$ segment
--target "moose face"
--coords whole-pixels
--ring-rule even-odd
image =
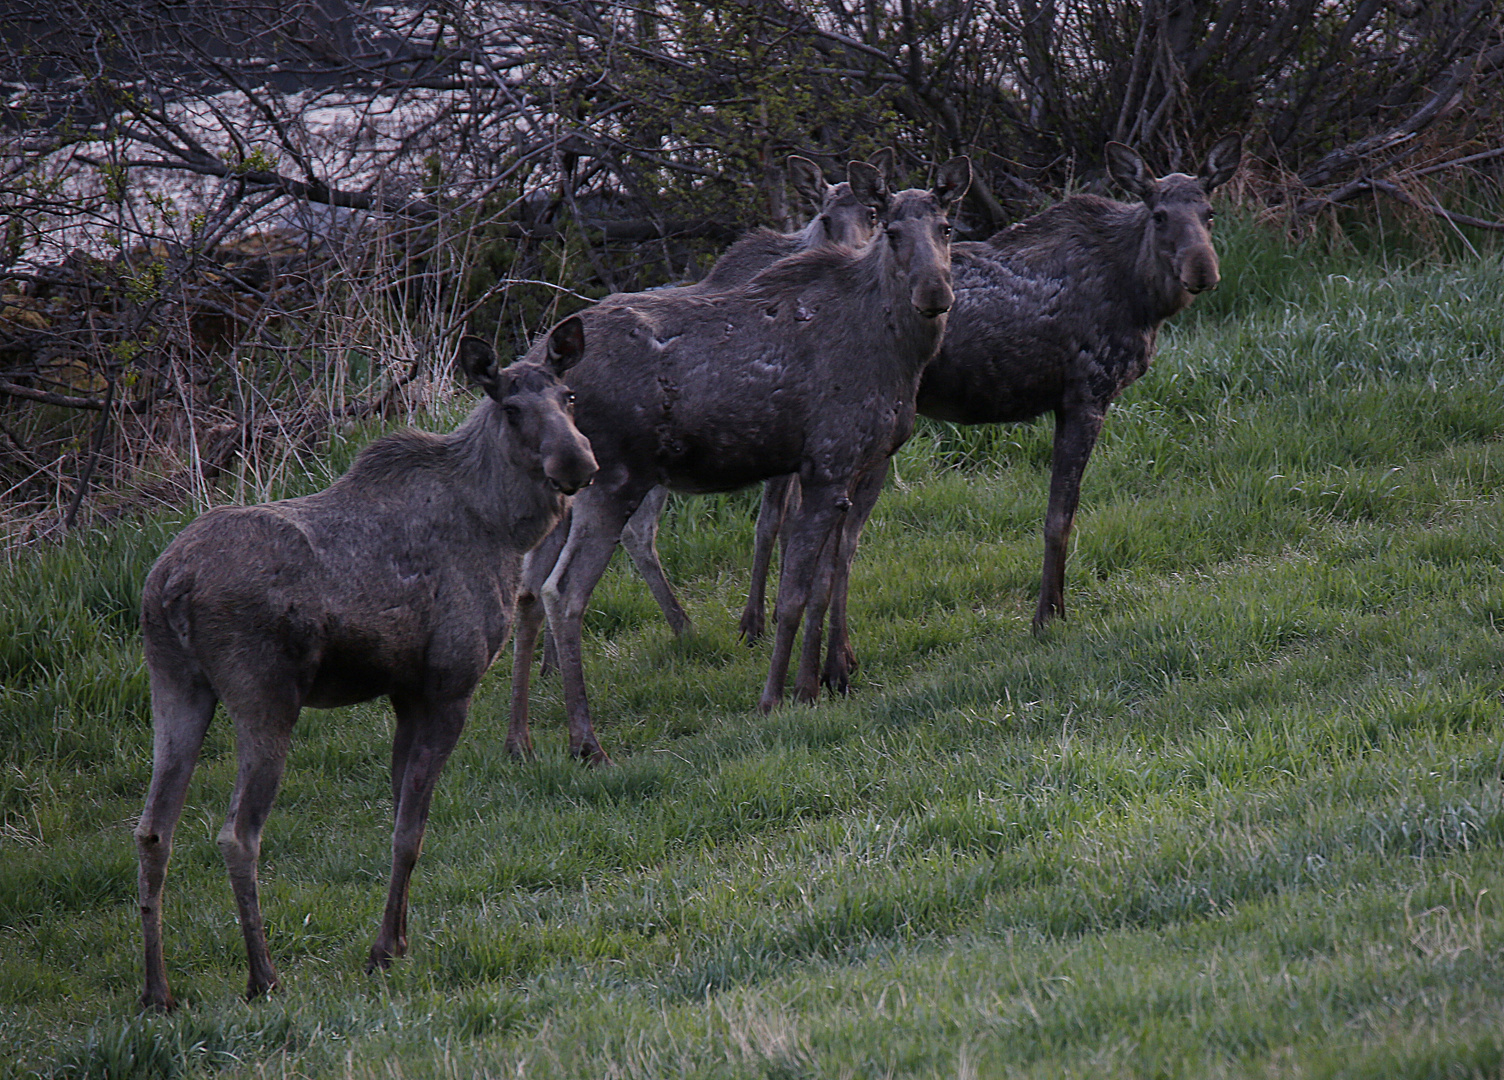
[[[584,352],[583,326],[576,316],[559,324],[549,335],[546,365],[519,363],[500,370],[494,352],[480,338],[466,337],[461,340],[460,364],[497,404],[513,445],[532,459],[532,468],[562,494],[571,495],[591,482],[598,468],[589,441],[575,426],[573,416],[574,396],[560,377]]]
[[[952,231],[947,214],[970,185],[970,162],[965,156],[952,159],[944,165],[932,190],[912,189],[891,195],[880,172],[870,164],[853,161],[848,168],[849,183],[857,198],[877,210],[878,226],[890,248],[893,265],[910,281],[910,302],[915,310],[926,319],[936,319],[948,312],[954,301],[950,269],[950,239]]]
[[[1205,165],[1197,177],[1175,172],[1157,180],[1136,151],[1119,142],[1107,144],[1108,170],[1118,183],[1143,201],[1148,210],[1144,244],[1171,290],[1193,295],[1215,288],[1220,280],[1219,263],[1211,235],[1213,215],[1209,195],[1234,175],[1241,160],[1241,138],[1235,133],[1220,139],[1210,152]]]
[[[792,154],[788,160],[790,176],[795,188],[817,212],[814,221],[825,243],[858,248],[868,241],[877,227],[878,213],[876,208],[861,200],[847,182],[830,185],[814,161]],[[881,151],[870,162],[884,180],[892,173],[895,153],[889,148]]]

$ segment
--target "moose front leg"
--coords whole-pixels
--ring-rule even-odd
[[[841,529],[841,545],[835,565],[835,576],[832,584],[829,612],[829,636],[825,663],[821,676],[822,683],[837,693],[846,694],[850,692],[850,681],[860,665],[851,644],[847,614],[847,605],[851,570],[862,531],[873,510],[886,480],[889,465],[885,462],[882,466],[867,473],[854,490],[852,507]]]
[[[676,637],[683,637],[691,630],[690,620],[674,592],[664,572],[656,545],[660,521],[669,493],[667,488],[659,486],[652,489],[629,518],[622,532],[621,542],[654,597]]]
[[[1034,633],[1040,633],[1052,618],[1065,616],[1064,578],[1068,544],[1079,500],[1081,479],[1103,424],[1104,411],[1093,407],[1057,411],[1049,501],[1044,528],[1045,548],[1040,596],[1033,622]]]
[[[759,704],[760,711],[768,713],[781,702],[796,635],[810,600],[822,589],[828,589],[830,568],[826,563],[836,555],[838,525],[851,506],[843,484],[825,483],[816,486],[805,480],[802,484],[802,504],[783,537],[783,559],[775,608],[776,628],[768,676]],[[818,693],[818,682],[802,689],[805,698]]]
[[[408,897],[412,873],[421,850],[435,785],[465,725],[470,698],[434,703],[424,698],[393,694],[391,699],[396,715],[393,762],[394,822],[391,875],[385,913],[365,966],[368,973],[388,968],[392,960],[406,954]]]
[[[516,600],[513,635],[514,654],[510,704],[510,718],[504,749],[513,760],[532,760],[534,749],[530,732],[529,703],[531,672],[537,641],[544,624],[545,613],[541,597],[542,588],[553,568],[567,536],[570,518],[566,516],[540,545],[524,557]]]
[[[569,753],[592,767],[614,764],[598,741],[589,712],[582,658],[583,619],[591,594],[606,569],[628,519],[646,491],[614,489],[604,482],[579,493],[572,507],[568,538],[542,590],[543,601],[557,650],[569,728]]]

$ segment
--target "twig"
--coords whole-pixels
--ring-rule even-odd
[[[103,410],[106,406],[106,401],[101,399],[66,395],[32,389],[4,380],[0,380],[0,392],[8,395],[62,407],[95,410]]]
[[[1497,222],[1478,218],[1448,210],[1438,205],[1420,201],[1409,194],[1397,185],[1387,181],[1374,179],[1368,181],[1370,186],[1407,205],[1427,211],[1455,224],[1495,231],[1504,231],[1504,222]]]
[[[1504,147],[1493,150],[1470,155],[1429,166],[1412,170],[1408,175],[1417,177],[1451,168],[1504,156]]]

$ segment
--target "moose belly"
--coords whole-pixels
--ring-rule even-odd
[[[336,708],[363,702],[389,693],[393,690],[391,673],[372,666],[355,663],[336,663],[321,667],[304,700],[306,706],[314,708]]]
[[[723,437],[724,432],[699,435],[681,435],[670,444],[660,448],[658,463],[666,486],[682,493],[703,494],[731,491],[798,470],[801,458],[802,432],[796,430],[787,432],[769,431],[751,447],[745,442]]]

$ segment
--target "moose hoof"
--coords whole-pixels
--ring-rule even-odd
[[[504,750],[514,762],[522,763],[533,761],[536,757],[531,738],[529,737],[514,739],[509,737],[504,744]]]
[[[592,768],[612,767],[615,763],[607,753],[596,743],[581,745],[579,748],[571,747],[571,755],[585,765]]]
[[[800,684],[795,686],[793,694],[794,699],[801,704],[813,706],[818,703],[821,695],[821,688],[819,684],[807,685]]]
[[[266,982],[253,981],[248,983],[245,999],[249,1002],[255,1002],[263,999],[279,988],[279,982],[274,979]]]
[[[1048,631],[1057,618],[1063,620],[1064,616],[1063,612],[1047,611],[1042,611],[1035,614],[1032,625],[1032,633],[1037,638],[1043,637]]]
[[[764,620],[761,612],[746,611],[740,621],[738,631],[739,637],[747,646],[752,647],[761,638],[764,632]]]
[[[833,692],[845,696],[853,692],[852,679],[859,669],[860,665],[855,655],[850,650],[846,650],[838,658],[832,657],[833,662],[828,665],[822,675],[822,684]]]
[[[143,993],[139,1001],[142,1012],[158,1014],[167,1014],[176,1010],[178,1006],[170,991],[159,994],[149,992]]]

